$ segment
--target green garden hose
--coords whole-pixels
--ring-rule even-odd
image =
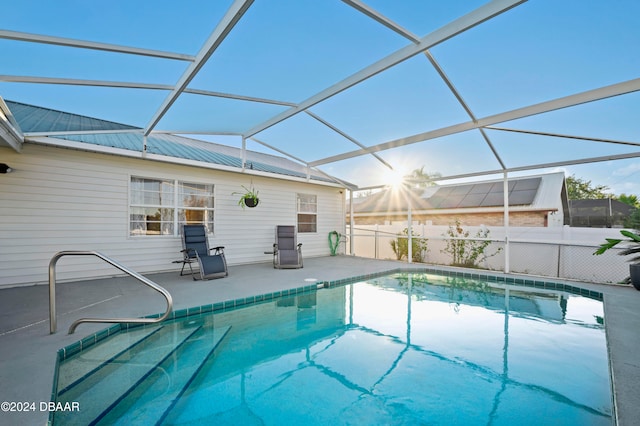
[[[330,231],[328,235],[329,245],[331,253],[331,256],[335,256],[337,253],[337,249],[340,241],[341,235],[336,231]]]

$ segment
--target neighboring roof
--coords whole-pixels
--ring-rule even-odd
[[[412,188],[405,195],[391,189],[387,189],[374,194],[362,200],[354,200],[354,213],[374,213],[403,212],[407,210],[407,197],[411,199],[412,210],[417,211],[422,210],[473,209],[473,210],[502,207],[504,203],[503,179],[459,184],[434,186],[423,189]],[[566,193],[563,189],[564,183],[564,172],[524,177],[516,177],[508,179],[509,201],[509,206],[519,206],[537,210],[554,210],[561,207],[561,203],[566,206]]]
[[[123,124],[11,101],[5,101],[22,133],[33,142],[84,149],[92,152],[103,148],[109,150],[122,150],[140,153],[146,148],[145,155],[159,155],[165,159],[186,160],[195,165],[213,165],[241,169],[243,164],[241,149],[224,145],[168,134],[152,134],[145,139],[140,128]],[[309,178],[318,182],[337,182],[339,181],[323,174],[311,171],[305,166],[285,158],[246,150],[245,168],[253,171],[305,179],[309,171]],[[50,134],[55,132],[55,136],[42,137],[39,133]],[[84,147],[75,143],[86,144]]]

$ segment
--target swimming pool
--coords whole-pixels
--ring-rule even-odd
[[[54,386],[55,402],[79,402],[80,412],[59,412],[51,419],[57,424],[234,424],[382,424],[611,425],[612,406],[602,304],[597,294],[575,295],[573,289],[534,282],[514,282],[432,274],[399,272],[355,282],[198,315],[192,315],[157,326],[131,328],[60,360]]]

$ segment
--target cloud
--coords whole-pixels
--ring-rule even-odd
[[[634,174],[640,172],[640,162],[636,162],[636,163],[629,164],[629,165],[616,170],[612,173],[614,177],[615,176],[626,177]]]

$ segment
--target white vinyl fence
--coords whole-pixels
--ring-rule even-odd
[[[508,232],[508,250],[504,227],[491,227],[463,226],[464,230],[469,232],[468,240],[473,240],[478,231],[485,229],[489,231],[486,240],[492,241],[483,253],[489,257],[477,263],[479,268],[540,276],[600,283],[617,283],[623,281],[629,274],[626,258],[617,255],[621,249],[613,249],[600,256],[592,255],[598,246],[608,238],[620,238],[619,229],[556,227],[509,227]],[[405,237],[401,235],[406,223],[388,225],[355,225],[353,239],[353,255],[381,259],[397,259],[392,247],[392,242]],[[421,225],[413,225],[412,230],[414,238],[427,238],[427,251],[423,253],[423,263],[452,265],[452,255],[444,251],[447,243],[450,238],[447,234],[449,226]],[[346,242],[346,253],[351,254],[350,250],[351,242]],[[347,225],[347,236],[350,231]]]

